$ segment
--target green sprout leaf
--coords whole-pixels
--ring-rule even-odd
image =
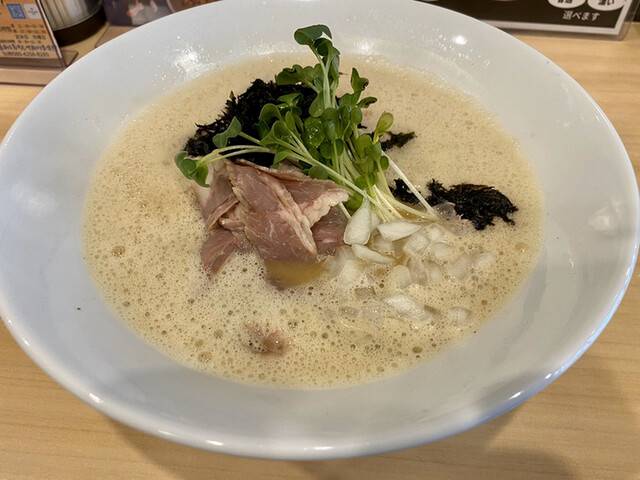
[[[292,112],[290,111],[289,111],[285,113],[284,121],[288,129],[292,132],[297,133],[298,131],[297,120],[300,118]]]
[[[276,168],[280,162],[286,159],[292,155],[292,151],[284,147],[280,147],[277,151],[274,156],[273,167]]]
[[[284,95],[279,97],[278,100],[279,101],[286,105],[290,107],[296,106],[302,97],[302,94],[298,93],[292,93],[290,94]]]
[[[374,133],[374,142],[393,125],[393,115],[388,112],[384,112],[380,117],[377,123]]]
[[[310,168],[308,173],[309,177],[316,179],[320,179],[324,180],[329,178],[328,173],[326,168],[321,166],[316,165]]]
[[[274,119],[280,120],[282,119],[282,115],[280,111],[276,105],[270,103],[265,105],[264,106],[259,115],[259,122],[263,123],[268,126]]]
[[[359,73],[356,68],[353,67],[351,77],[351,86],[354,93],[355,100],[357,101],[360,95],[365,89],[369,83],[368,79],[360,77]]]
[[[358,102],[357,105],[360,108],[367,108],[372,104],[377,102],[377,98],[373,97],[365,97]]]
[[[309,114],[314,117],[319,117],[323,112],[325,107],[324,104],[324,100],[322,96],[318,95],[314,100],[310,106],[309,109]]]
[[[185,151],[181,151],[175,155],[174,160],[175,163],[185,177],[189,179],[194,179],[194,177],[197,167],[196,161],[188,157],[188,153]]]
[[[373,143],[372,138],[368,135],[360,135],[356,140],[354,144],[356,152],[358,157],[362,158],[366,155],[366,151],[371,147]]]
[[[333,155],[333,144],[329,141],[325,141],[320,145],[319,150],[319,151],[323,158],[327,159],[331,159]]]
[[[372,144],[366,151],[368,157],[377,163],[380,159],[382,154],[382,150],[380,142],[375,142],[377,143]]]
[[[379,162],[379,166],[382,171],[386,171],[388,169],[389,165],[389,159],[387,156],[383,155],[380,159]]]
[[[208,174],[208,167],[207,165],[203,163],[203,164],[199,165],[196,169],[194,177],[195,181],[202,187],[207,187],[208,189],[209,185],[206,182],[206,181]]]
[[[330,39],[324,38],[318,38],[313,42],[313,46],[320,56],[325,57],[332,57],[340,53],[334,48],[332,43]]]
[[[276,77],[276,83],[279,85],[291,85],[299,83],[302,83],[307,86],[316,90],[318,89],[314,84],[317,74],[314,67],[303,67],[297,64],[292,67],[283,69]]]
[[[325,139],[324,131],[322,122],[319,118],[313,117],[308,117],[304,122],[304,132],[302,137],[306,144],[310,145],[314,147],[318,147]]]
[[[332,37],[330,29],[325,25],[318,24],[299,29],[295,31],[294,36],[295,41],[299,44],[309,46],[313,45],[314,41],[322,37],[323,34],[330,38]]]
[[[358,126],[362,121],[363,117],[362,111],[361,109],[356,107],[351,110],[350,121],[353,127],[354,125],[356,130]]]
[[[346,203],[345,201],[345,206],[348,210],[353,212],[357,210],[362,205],[364,197],[360,194],[358,193],[354,193]]]
[[[229,139],[237,137],[241,133],[242,127],[237,117],[233,117],[233,118],[229,126],[225,131],[214,136],[212,140],[214,144],[217,148],[221,148],[227,146]]]

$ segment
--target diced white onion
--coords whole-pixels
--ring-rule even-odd
[[[396,251],[393,242],[383,239],[378,233],[372,236],[369,246],[371,249],[384,254],[392,254]]]
[[[362,306],[361,311],[361,318],[368,320],[375,320],[385,315],[386,306],[379,303],[369,303],[371,304],[366,304]]]
[[[372,229],[372,214],[369,201],[365,199],[362,204],[351,217],[347,223],[344,233],[343,239],[346,244],[351,245],[358,244],[363,245],[368,242]]]
[[[348,285],[352,284],[359,280],[363,273],[364,269],[362,263],[356,260],[347,260],[344,265],[339,275],[339,279],[342,284]]]
[[[410,296],[403,294],[397,294],[385,298],[383,301],[393,309],[397,315],[406,320],[426,321],[430,319],[431,315],[420,303]]]
[[[358,346],[363,345],[370,343],[373,337],[373,335],[369,333],[361,331],[356,331],[358,332],[354,332],[352,338],[351,343]]]
[[[351,247],[355,256],[363,260],[383,264],[391,264],[395,262],[395,260],[389,257],[384,256],[379,253],[372,250],[363,245],[357,244],[353,244]]]
[[[403,221],[390,221],[392,222],[383,223],[377,226],[379,232],[383,239],[393,241],[404,238],[418,231],[420,228],[419,224]]]
[[[323,266],[326,271],[331,278],[337,277],[340,273],[344,267],[344,263],[339,261],[336,256],[332,256],[325,261]]]
[[[353,252],[350,247],[346,246],[342,246],[337,249],[334,255],[329,257],[325,263],[325,268],[331,277],[335,277],[339,275],[342,271],[346,262],[349,260],[357,260]]]
[[[489,252],[485,252],[476,256],[473,262],[473,268],[480,270],[482,270],[486,268],[492,264],[494,260],[493,254]]]
[[[467,277],[470,272],[471,267],[472,263],[472,257],[467,253],[463,254],[454,261],[449,270],[450,276],[455,279],[461,281]]]
[[[412,282],[412,278],[410,273],[409,268],[403,265],[397,265],[393,267],[390,273],[390,278],[392,283],[399,289],[403,289],[409,286]]]
[[[349,260],[355,260],[356,258],[354,254],[352,249],[348,246],[340,246],[336,251],[334,255],[334,256],[339,258],[344,261]]]
[[[412,282],[417,284],[424,285],[428,283],[429,277],[429,273],[422,260],[416,257],[411,257],[407,263],[407,267],[410,273],[411,278]]]
[[[449,256],[453,249],[452,245],[442,242],[436,242],[431,245],[430,250],[432,257],[437,260],[445,260]]]
[[[471,312],[465,308],[459,307],[453,307],[449,309],[448,316],[449,319],[452,324],[459,327],[463,326],[467,323],[471,316]]]
[[[433,208],[442,216],[446,218],[453,218],[457,216],[455,209],[455,205],[450,202],[442,202]]]
[[[358,316],[359,312],[357,308],[346,305],[347,306],[342,306],[339,308],[339,312],[343,315],[347,316],[348,317],[354,317]]]
[[[426,266],[428,271],[429,279],[432,283],[437,283],[443,280],[444,274],[441,266],[433,262],[429,261]]]
[[[426,228],[426,232],[429,239],[433,242],[438,242],[444,238],[446,232],[445,228],[440,225],[436,223],[431,223]]]
[[[403,247],[403,251],[408,255],[413,256],[421,256],[426,250],[429,245],[429,240],[426,236],[419,232],[416,232],[410,235]]]
[[[375,292],[375,288],[372,286],[364,286],[362,287],[358,287],[354,289],[354,294],[357,299],[361,300],[375,297],[376,293]]]

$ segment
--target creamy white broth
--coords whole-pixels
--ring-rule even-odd
[[[416,185],[423,186],[434,177],[446,186],[463,182],[493,185],[509,197],[519,210],[513,215],[515,226],[496,218],[495,226],[476,232],[468,222],[445,226],[444,237],[433,243],[446,243],[452,247],[448,253],[435,259],[428,249],[425,260],[437,264],[444,278],[423,285],[411,285],[402,291],[425,305],[432,317],[423,321],[390,314],[378,300],[399,292],[383,267],[369,267],[368,275],[348,287],[326,273],[310,283],[279,291],[268,282],[262,261],[256,254],[234,254],[212,279],[201,269],[199,250],[205,238],[204,223],[191,186],[175,166],[172,158],[194,131],[196,123],[209,123],[217,116],[230,92],[242,93],[254,78],[270,79],[283,67],[306,60],[284,54],[240,63],[209,74],[153,103],[125,127],[99,162],[87,197],[84,238],[85,256],[91,272],[107,302],[124,322],[151,344],[183,364],[232,380],[262,385],[313,388],[365,383],[400,372],[428,359],[460,337],[472,334],[517,290],[532,269],[539,255],[544,219],[543,201],[535,174],[517,144],[475,100],[425,74],[373,59],[343,58],[341,71],[350,72],[352,64],[370,81],[366,94],[379,98],[365,113],[363,124],[372,128],[383,110],[394,113],[393,132],[414,131],[417,137],[402,148],[387,152]],[[248,346],[256,332],[277,334],[286,342],[282,355],[256,353]],[[487,253],[493,260],[469,272],[462,281],[449,275],[457,258],[465,252],[474,257]],[[462,321],[454,312],[471,312]]]

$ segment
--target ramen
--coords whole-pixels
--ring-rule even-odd
[[[454,219],[425,226],[421,261],[430,267],[426,279],[408,284],[397,279],[397,270],[385,265],[369,265],[353,273],[332,270],[333,256],[295,286],[274,289],[263,260],[253,252],[234,253],[213,277],[203,270],[198,253],[207,235],[192,185],[175,166],[172,158],[194,131],[194,124],[212,122],[231,92],[243,92],[254,78],[271,79],[277,72],[301,59],[286,54],[245,61],[212,72],[167,95],[146,108],[121,131],[98,164],[85,204],[84,255],[96,284],[115,313],[141,337],[177,361],[220,377],[249,384],[278,387],[323,388],[366,383],[401,372],[429,359],[461,337],[471,335],[507,301],[532,271],[540,252],[544,222],[543,200],[536,176],[517,143],[477,101],[425,73],[395,65],[378,58],[343,57],[341,70],[348,71],[353,64],[370,82],[367,92],[379,100],[366,111],[362,124],[373,123],[385,109],[394,113],[394,130],[415,132],[416,137],[404,146],[387,152],[415,184],[425,186],[433,177],[448,185],[465,182],[496,186],[518,206],[513,225],[500,221],[480,232],[467,222]],[[279,344],[278,354],[266,354],[255,348],[256,339]],[[412,303],[398,308],[393,299],[412,299]]]

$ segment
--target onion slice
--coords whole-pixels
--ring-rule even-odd
[[[357,244],[353,244],[351,247],[355,256],[362,260],[383,264],[392,264],[396,261],[389,257],[384,256],[379,253],[372,250],[363,245]]]
[[[390,221],[390,222],[379,224],[377,228],[382,238],[389,241],[393,241],[401,239],[411,235],[421,229],[419,224],[403,221]]]
[[[385,298],[383,301],[395,311],[400,316],[407,320],[427,321],[431,318],[431,314],[416,300],[412,297],[404,294],[397,294]]]
[[[391,280],[396,287],[400,289],[403,289],[409,286],[412,282],[412,277],[410,271],[408,267],[403,265],[396,265],[391,269],[390,276]]]
[[[368,242],[372,229],[372,213],[369,201],[365,199],[362,204],[350,218],[346,226],[343,237],[344,242],[348,245],[352,245],[356,244],[363,245]]]
[[[403,251],[410,256],[422,256],[425,252],[429,245],[429,239],[420,232],[416,232],[410,235],[403,247]]]

